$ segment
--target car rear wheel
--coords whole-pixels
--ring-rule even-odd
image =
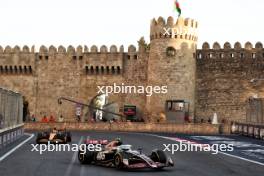
[[[43,143],[47,143],[48,141],[49,135],[48,137],[47,133],[38,133],[36,139],[36,143],[39,144]]]
[[[94,157],[93,152],[87,151],[86,152],[85,154],[84,151],[80,150],[79,149],[78,155],[79,162],[82,164],[90,164],[93,160],[93,155]]]
[[[72,133],[68,132],[66,134],[67,138],[67,142],[71,142],[72,141],[71,134]]]
[[[83,154],[80,150],[78,153],[78,158],[80,163],[82,164],[86,164],[86,161],[85,154]]]

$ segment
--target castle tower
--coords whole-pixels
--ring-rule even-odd
[[[189,116],[191,120],[194,116],[195,94],[196,61],[195,57],[197,38],[197,29],[198,23],[191,19],[178,18],[175,23],[173,17],[169,17],[166,22],[161,16],[157,20],[153,19],[151,24],[150,33],[150,49],[148,65],[148,85],[157,86],[155,85],[163,86],[167,86],[167,94],[154,94],[147,98],[147,112],[149,113],[151,120],[157,121],[162,116],[167,115],[168,104],[169,100],[184,100],[189,108]],[[169,107],[171,110],[175,107]]]

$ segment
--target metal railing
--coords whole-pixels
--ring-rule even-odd
[[[3,129],[1,133],[0,131],[0,150],[7,145],[13,142],[25,134],[24,133],[23,125],[18,125],[18,126],[8,129],[4,130]]]
[[[21,94],[8,90],[1,88],[0,89],[0,148],[1,148],[5,145],[12,142],[22,135],[23,133],[23,99],[21,95]]]
[[[237,122],[232,122],[231,127],[231,133],[233,134],[237,134],[254,138],[259,139],[260,139],[264,140],[264,125],[254,124],[243,123]]]
[[[23,124],[23,99],[21,95],[21,94],[8,90],[1,88],[0,89],[0,130],[21,124]]]

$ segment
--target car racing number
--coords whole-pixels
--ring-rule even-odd
[[[105,153],[103,152],[98,152],[98,153],[96,157],[97,160],[105,160]]]

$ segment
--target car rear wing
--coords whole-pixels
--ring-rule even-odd
[[[87,139],[89,140],[85,140],[84,143],[87,144],[98,144],[105,145],[109,143],[108,140],[97,140]]]

